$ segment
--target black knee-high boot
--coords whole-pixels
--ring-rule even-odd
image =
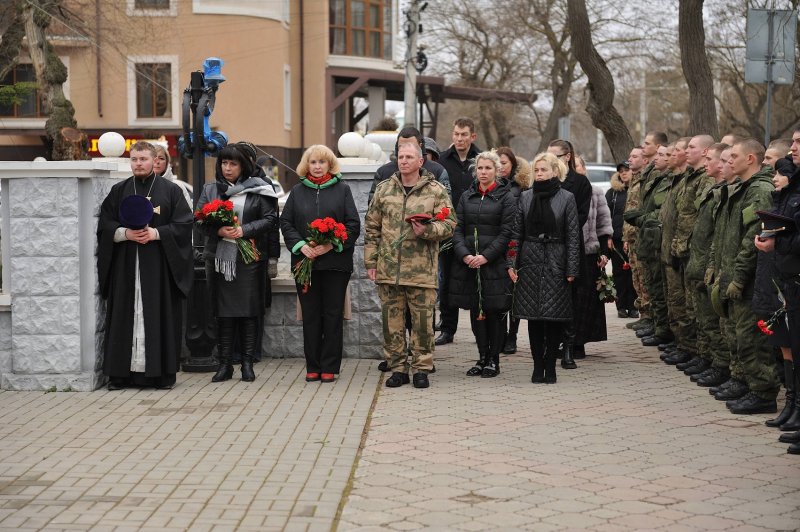
[[[255,375],[253,369],[253,362],[256,346],[256,342],[258,335],[257,331],[258,317],[248,317],[241,320],[241,327],[242,331],[240,336],[242,348],[242,363],[241,367],[242,377],[242,381],[250,382],[255,380]]]
[[[781,412],[775,418],[767,420],[765,424],[770,427],[779,427],[788,421],[793,414],[796,408],[795,402],[796,398],[796,391],[795,384],[796,378],[794,372],[794,365],[792,360],[784,360],[783,365],[784,369],[786,394],[785,404]]]
[[[232,354],[233,350],[235,322],[234,318],[217,318],[218,330],[218,352],[219,364],[217,372],[212,378],[212,382],[219,382],[231,379],[233,374],[233,367],[231,363]]]

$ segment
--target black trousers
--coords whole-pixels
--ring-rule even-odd
[[[635,309],[634,302],[637,297],[632,280],[632,271],[630,267],[626,270],[622,268],[626,261],[621,258],[620,254],[627,259],[623,251],[623,243],[621,239],[613,239],[614,247],[619,253],[612,251],[610,253],[614,283],[617,293],[617,297],[616,306],[617,310],[624,310],[626,311]]]
[[[304,355],[306,359],[307,373],[328,373],[339,374],[343,349],[343,304],[351,273],[331,270],[313,270],[311,276],[311,284],[306,294],[302,294],[302,287],[296,286],[303,316]]]
[[[534,358],[541,357],[555,357],[563,337],[565,322],[538,321],[528,320],[528,330],[530,345]]]
[[[451,249],[439,254],[439,265],[440,277],[439,292],[440,312],[442,323],[439,331],[453,335],[457,332],[459,311],[458,307],[451,307],[450,305],[448,292],[454,254]]]
[[[506,311],[484,311],[485,320],[477,320],[478,314],[478,309],[470,309],[470,318],[472,330],[480,353],[488,357],[497,364],[499,364],[499,356],[502,350],[505,339],[505,315]]]

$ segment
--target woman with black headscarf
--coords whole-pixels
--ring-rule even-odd
[[[233,374],[232,356],[237,332],[242,356],[241,368],[243,381],[254,381],[253,361],[258,337],[258,326],[265,307],[266,282],[267,234],[277,223],[277,197],[271,186],[261,179],[253,176],[253,166],[249,155],[237,145],[229,145],[222,149],[217,158],[215,183],[205,184],[196,209],[201,212],[205,205],[215,200],[231,201],[238,219],[236,225],[216,227],[206,223],[198,226],[206,235],[204,255],[218,329],[218,347],[219,367],[211,382],[229,381]],[[233,260],[222,256],[224,247],[220,241],[240,239],[252,240],[259,256],[248,265],[237,251]]]

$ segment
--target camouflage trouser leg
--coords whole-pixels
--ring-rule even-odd
[[[730,352],[720,330],[720,319],[713,308],[707,291],[705,287],[691,291],[696,321],[698,355],[710,362],[716,367],[729,368]]]
[[[384,356],[392,372],[408,373],[409,365],[417,372],[429,373],[433,367],[433,351],[434,345],[432,321],[436,297],[436,289],[378,284],[378,291],[382,306],[384,346]],[[412,357],[410,364],[407,358],[405,330],[405,313],[407,307],[411,317],[410,349]]]
[[[735,321],[729,318],[720,318],[720,326],[727,350],[723,353],[723,357],[718,364],[715,360],[714,366],[721,367],[728,367],[733,378],[742,382],[746,382],[744,370],[738,357],[737,348],[736,330]]]
[[[698,349],[697,324],[693,292],[696,292],[691,285],[691,281],[686,278],[686,267],[688,263],[688,259],[682,259],[681,273],[685,295],[685,326],[683,329],[683,338],[681,348],[686,352],[692,355],[698,355]]]
[[[731,322],[734,322],[737,346],[737,356],[744,374],[744,379],[750,390],[763,399],[772,400],[776,398],[780,387],[777,375],[773,350],[768,341],[766,336],[760,333],[756,324],[758,320],[752,310],[752,300],[738,300],[728,302],[728,310]]]
[[[646,319],[651,317],[650,301],[645,284],[645,274],[643,270],[646,266],[644,263],[640,262],[637,254],[635,244],[629,247],[628,258],[632,273],[632,281],[637,297],[635,304],[640,313],[640,317]]]
[[[650,304],[651,316],[653,320],[655,329],[655,334],[660,337],[667,338],[672,338],[672,333],[669,327],[667,313],[667,307],[664,292],[664,285],[663,272],[660,263],[657,258],[643,259],[648,260],[648,264],[644,271],[645,275],[646,288],[650,299]]]
[[[669,265],[662,265],[664,273],[665,285],[665,294],[670,331],[674,334],[677,345],[680,349],[690,354],[696,354],[696,342],[692,341],[692,335],[691,331],[692,321],[688,315],[686,291],[684,286],[683,275],[681,271]]]

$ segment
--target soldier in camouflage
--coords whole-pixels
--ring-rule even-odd
[[[773,173],[772,168],[760,166],[764,156],[764,147],[756,139],[745,139],[733,145],[728,165],[740,181],[729,188],[727,207],[727,220],[722,238],[715,240],[714,255],[719,257],[713,287],[720,301],[718,305],[726,313],[735,332],[736,353],[743,370],[749,392],[739,399],[725,403],[734,414],[772,413],[777,411],[776,399],[779,389],[776,366],[771,347],[756,325],[757,319],[751,307],[755,279],[756,253],[754,238],[761,226],[756,211],[771,209],[774,186],[771,180]]]
[[[410,312],[412,326],[410,338],[411,367],[414,371],[413,382],[416,388],[427,388],[429,383],[427,374],[433,369],[433,334],[432,319],[436,297],[439,242],[452,236],[456,221],[449,195],[445,187],[436,181],[433,175],[421,168],[424,160],[420,147],[415,144],[404,144],[399,149],[397,158],[399,171],[378,185],[365,219],[364,259],[369,278],[377,284],[383,315],[384,355],[392,375],[386,381],[386,387],[397,387],[410,382],[405,333],[405,311],[407,306]],[[428,216],[430,220],[426,222],[411,218],[416,215]]]
[[[638,235],[638,228],[624,221],[622,234],[623,242],[623,250],[627,253],[632,272],[632,279],[637,298],[635,305],[639,311],[641,320],[645,325],[652,322],[649,299],[643,282],[645,265],[639,262],[637,252],[636,242]],[[630,153],[628,160],[629,167],[633,173],[628,189],[624,212],[640,209],[641,199],[640,191],[642,176],[642,170],[646,162],[639,147],[634,147]]]

